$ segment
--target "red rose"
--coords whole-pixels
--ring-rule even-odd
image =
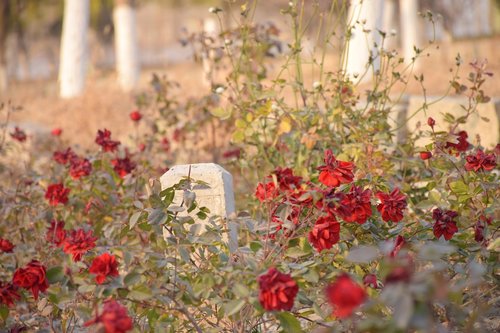
[[[410,267],[404,266],[399,266],[393,268],[386,277],[385,280],[385,284],[387,285],[393,283],[407,283],[411,280],[412,271]]]
[[[337,187],[341,184],[349,183],[353,181],[353,172],[354,164],[350,162],[339,161],[335,159],[335,157],[330,149],[325,151],[324,158],[325,165],[319,167],[316,169],[320,170],[319,181],[327,186]]]
[[[267,179],[273,180],[273,174],[276,178],[278,186],[281,191],[291,191],[295,189],[299,188],[302,181],[302,177],[293,175],[293,170],[289,168],[285,168],[277,167]]]
[[[458,216],[457,212],[449,210],[445,211],[445,212],[438,208],[433,210],[433,219],[436,221],[433,227],[433,231],[436,238],[440,238],[443,235],[446,241],[447,240],[451,239],[454,233],[458,232],[458,228],[456,222],[454,218]]]
[[[12,252],[15,246],[8,240],[1,238],[0,239],[0,250],[1,252],[10,253]]]
[[[58,151],[54,152],[53,157],[54,160],[58,163],[62,165],[64,165],[71,161],[73,159],[77,157],[77,155],[70,149],[72,148],[68,148],[64,151]]]
[[[334,308],[333,315],[341,318],[345,318],[350,316],[358,306],[362,304],[366,298],[366,293],[364,289],[350,278],[348,274],[343,274],[337,278],[335,282],[329,285],[326,289],[326,294],[328,301]]]
[[[144,143],[140,143],[138,146],[138,149],[140,152],[144,152],[145,148],[146,150],[146,145]]]
[[[95,142],[102,147],[105,152],[114,152],[120,144],[120,142],[111,140],[111,133],[109,130],[105,129],[103,130],[98,130],[97,136]]]
[[[235,158],[237,159],[240,157],[241,153],[241,148],[236,148],[234,149],[225,151],[222,156],[222,157],[227,159],[231,158]]]
[[[475,155],[470,155],[466,156],[466,161],[465,168],[468,172],[473,170],[477,172],[481,170],[486,171],[490,171],[494,169],[497,165],[495,156],[493,153],[489,154],[486,154],[479,148]]]
[[[76,180],[82,177],[87,176],[91,173],[92,169],[92,166],[89,160],[85,158],[76,157],[70,160],[70,166],[69,173],[72,178]]]
[[[60,128],[55,128],[53,129],[52,129],[51,133],[52,135],[57,137],[61,135],[62,133],[62,129]]]
[[[129,116],[132,121],[137,122],[141,120],[142,118],[142,114],[137,110],[132,112],[131,112]]]
[[[449,148],[449,149],[450,154],[454,149],[457,153],[466,151],[470,145],[468,141],[467,142],[468,135],[466,131],[460,131],[457,136],[458,143],[454,143],[448,142],[446,143],[445,148]]]
[[[108,253],[105,253],[93,259],[89,272],[96,275],[95,279],[97,284],[102,284],[105,280],[107,276],[119,276],[118,267],[118,263],[116,260],[115,256]]]
[[[476,223],[474,226],[474,238],[476,242],[481,243],[485,240],[484,234],[485,226],[483,222],[479,220]]]
[[[401,249],[406,243],[406,241],[403,236],[399,235],[398,235],[394,243],[394,246],[390,253],[390,257],[394,258],[394,256],[395,258]]]
[[[45,196],[51,206],[56,206],[60,203],[65,205],[68,201],[68,195],[70,191],[70,189],[69,188],[65,188],[62,183],[58,183],[60,184],[53,184],[49,185],[46,191]]]
[[[381,213],[382,219],[386,222],[390,221],[395,222],[400,222],[403,218],[403,211],[407,205],[406,196],[400,192],[399,188],[395,188],[390,194],[379,192],[375,195],[381,200],[381,203],[377,206],[377,210]]]
[[[127,309],[123,306],[114,300],[109,300],[104,303],[103,309],[101,314],[96,316],[95,318],[84,323],[84,326],[87,327],[93,325],[98,324],[104,329],[103,333],[124,333],[133,329],[133,322],[131,317],[129,317]],[[96,329],[95,332],[100,331]]]
[[[315,247],[318,252],[326,249],[330,249],[339,241],[340,235],[340,225],[337,221],[334,215],[328,215],[319,218],[316,222],[315,225],[308,235],[309,242]]]
[[[432,157],[432,153],[428,151],[422,151],[424,152],[420,152],[420,157],[422,160],[426,160],[431,158]]]
[[[14,139],[20,142],[22,142],[26,141],[27,137],[26,133],[22,130],[16,126],[14,130],[14,132],[10,133],[10,136]]]
[[[46,239],[48,242],[53,244],[59,247],[63,245],[66,239],[65,223],[64,221],[60,221],[52,220],[46,234]]]
[[[0,304],[2,304],[8,307],[9,307],[13,306],[15,301],[20,299],[20,295],[19,295],[17,286],[11,283],[5,283],[0,281]]]
[[[112,160],[111,163],[112,163],[114,167],[114,171],[122,178],[129,174],[135,169],[136,165],[133,161],[132,162],[128,156],[124,158],[117,158]]]
[[[94,248],[97,237],[93,237],[92,229],[86,232],[82,229],[81,229],[71,231],[70,236],[65,239],[64,246],[64,252],[72,255],[72,259],[76,262],[80,261],[83,255],[84,254]]]
[[[347,194],[342,193],[338,193],[337,196],[339,199],[339,206],[335,209],[336,213],[340,215],[344,221],[349,223],[354,222],[360,224],[364,224],[368,218],[372,213],[371,202],[370,204],[371,190],[364,190],[360,187],[354,185]]]
[[[274,199],[278,194],[278,192],[276,189],[276,185],[272,181],[265,183],[266,184],[259,183],[256,189],[255,195],[257,199],[261,202]]]
[[[284,310],[289,311],[293,307],[294,301],[299,289],[297,283],[291,278],[290,274],[285,274],[280,272],[274,268],[270,268],[266,274],[259,276],[258,281],[260,290],[259,293],[259,300],[264,309],[268,311],[277,311]]]
[[[433,129],[435,125],[435,120],[431,117],[429,117],[427,121],[428,126],[429,126]]]
[[[374,274],[366,274],[363,279],[363,283],[364,285],[378,290],[379,286],[376,275]]]
[[[46,278],[46,268],[40,262],[36,260],[32,260],[25,268],[18,268],[15,272],[12,281],[13,284],[22,288],[26,289],[30,289],[33,295],[35,300],[37,300],[39,292],[44,292],[49,286],[48,282]]]

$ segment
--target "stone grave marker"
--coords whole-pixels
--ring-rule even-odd
[[[198,164],[178,165],[173,167],[160,177],[160,181],[162,190],[176,184],[182,179],[189,175],[191,179],[205,182],[209,186],[194,184],[193,191],[196,195],[196,201],[199,207],[206,207],[210,210],[209,217],[214,216],[219,216],[223,218],[222,223],[227,223],[228,236],[223,235],[222,239],[228,242],[230,253],[234,253],[238,246],[238,226],[235,222],[226,220],[235,216],[235,202],[232,175],[219,165],[212,163],[202,163]],[[182,191],[177,191],[174,198],[174,204],[179,205],[181,204],[183,197]],[[186,211],[179,213],[179,216],[187,215]],[[196,222],[200,222],[196,220],[196,216],[194,216]],[[201,221],[202,224],[207,222]]]
[[[160,180],[162,189],[170,187],[178,183],[182,179],[189,175],[194,180],[199,180],[208,184],[208,186],[194,184],[193,191],[196,195],[196,202],[201,206],[207,207],[210,211],[210,216],[215,215],[223,217],[230,217],[235,211],[235,202],[233,188],[233,183],[231,174],[219,165],[212,163],[202,163],[198,164],[191,164],[174,166],[161,176]],[[183,196],[180,190],[175,196],[174,203],[180,205]]]

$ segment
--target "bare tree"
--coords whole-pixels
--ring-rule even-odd
[[[69,98],[77,96],[83,92],[85,85],[85,79],[88,61],[88,43],[87,34],[89,23],[89,0],[65,0],[64,9],[63,26],[61,42],[61,48],[59,74],[60,88],[60,96],[63,98]]]
[[[134,89],[137,85],[140,75],[140,71],[139,54],[137,42],[136,15],[135,0],[115,0],[115,5],[113,14],[115,30],[115,43],[116,67],[119,82],[122,88],[127,91]]]
[[[7,70],[6,48],[8,31],[9,30],[10,8],[10,1],[0,1],[0,93],[6,90],[8,85]]]

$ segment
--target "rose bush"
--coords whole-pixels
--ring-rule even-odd
[[[267,77],[267,62],[281,46],[275,27],[250,23],[257,2],[242,9],[242,26],[207,42],[206,37],[192,34],[187,42],[226,51],[223,55],[212,58],[214,71],[227,65],[233,69],[224,85],[212,79],[212,91],[197,100],[179,101],[170,94],[176,85],[157,76],[153,77],[153,93],[138,97],[138,108],[128,115],[136,126],[129,146],[112,138],[111,130],[98,130],[95,149],[84,155],[78,154],[57,135],[52,135],[44,149],[36,149],[28,162],[18,166],[15,159],[2,164],[0,220],[0,314],[2,329],[7,331],[200,332],[423,332],[440,331],[481,332],[498,329],[498,259],[499,182],[498,162],[500,148],[482,147],[460,128],[487,98],[481,88],[489,74],[481,63],[473,63],[467,86],[455,75],[451,84],[470,101],[464,117],[445,116],[449,131],[435,131],[436,120],[429,118],[426,126],[415,129],[403,144],[397,144],[387,116],[394,103],[390,97],[391,86],[405,81],[410,74],[393,53],[380,46],[378,56],[392,70],[379,72],[367,92],[342,72],[330,73],[317,61],[322,79],[309,89],[302,76],[301,29],[305,29],[302,8],[293,2],[283,10],[294,30],[289,52],[283,55],[293,76]],[[162,188],[157,178],[186,150],[191,154],[207,151],[216,159],[226,155],[227,166],[245,186],[236,188],[240,213],[227,218],[212,216],[207,208],[198,205],[192,188],[204,180],[187,177],[171,188]],[[212,128],[232,134],[232,147],[222,146],[220,141],[193,147],[201,128]],[[25,148],[32,139],[17,127],[0,149],[3,154]],[[326,41],[335,38],[334,21],[338,3],[334,2],[324,19],[327,24]],[[186,199],[179,205],[173,201],[177,191]],[[424,148],[416,144],[417,137],[430,140]],[[193,113],[191,120],[180,116]]]

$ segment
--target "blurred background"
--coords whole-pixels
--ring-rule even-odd
[[[97,129],[106,127],[119,134],[131,131],[128,115],[136,106],[137,94],[148,87],[154,72],[179,82],[182,88],[178,93],[186,97],[206,94],[210,89],[202,81],[203,63],[193,61],[196,50],[182,42],[192,33],[203,31],[218,34],[219,23],[209,11],[210,7],[222,8],[220,16],[225,27],[237,27],[243,9],[254,1],[225,0],[0,0],[0,102],[10,102],[23,107],[23,111],[13,114],[11,120],[33,127],[50,128],[57,126],[65,129],[66,138],[80,142],[92,142]],[[380,9],[381,25],[391,34],[390,47],[401,51],[408,35],[423,44],[432,39],[436,40],[416,70],[426,76],[425,84],[428,94],[435,95],[445,92],[449,84],[449,74],[458,52],[465,62],[488,59],[488,69],[496,74],[500,68],[500,0],[364,0]],[[271,22],[284,46],[289,39],[290,24],[279,12],[289,5],[287,0],[258,1],[254,21],[264,23]],[[407,5],[420,12],[433,11],[434,25],[420,18],[412,23],[414,31],[401,34],[403,22],[407,21],[402,7]],[[83,87],[64,93],[61,87],[65,80],[72,80],[80,74],[66,71],[68,78],[60,73],[64,65],[73,70],[79,60],[83,61]],[[69,47],[83,48],[86,55],[84,59],[68,60],[66,66],[61,60],[65,16],[68,23],[66,39]],[[333,0],[319,0],[315,10],[308,0],[299,2],[311,16],[328,10]],[[80,42],[74,31],[79,17],[88,17],[88,27],[85,31],[85,43]],[[306,35],[303,47],[303,53],[316,51],[314,26]],[[332,47],[327,53],[332,71],[338,70],[339,48]],[[500,85],[488,83],[484,88],[491,97],[500,96]],[[418,94],[422,92],[420,85],[410,82],[407,93]],[[277,69],[283,59],[278,56],[269,65]],[[120,30],[125,41],[120,44],[117,40]],[[74,6],[71,14],[67,9],[71,2]],[[120,14],[116,13],[118,8],[128,8]],[[119,21],[123,21],[123,27],[117,29]],[[137,39],[127,38],[134,33]],[[319,20],[312,20],[312,25],[317,24]],[[117,53],[120,48],[122,60]],[[81,3],[87,3],[82,10]]]

